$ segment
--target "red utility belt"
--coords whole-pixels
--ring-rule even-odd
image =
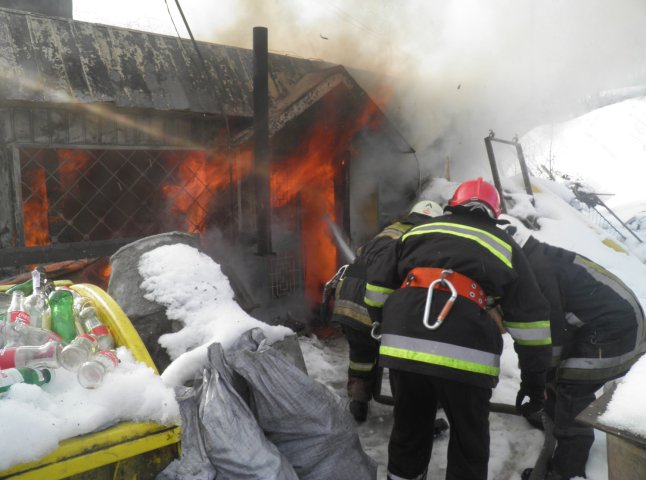
[[[487,305],[485,291],[474,281],[466,276],[456,272],[446,273],[444,278],[452,284],[459,295],[473,302],[480,308],[485,310]],[[407,275],[401,287],[411,287],[428,288],[432,282],[438,280],[446,270],[441,268],[423,267],[419,267],[411,270]],[[438,282],[435,287],[438,290],[450,292],[450,289]]]

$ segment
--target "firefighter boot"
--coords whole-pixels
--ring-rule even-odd
[[[349,410],[357,422],[363,422],[367,419],[368,407],[368,403],[371,398],[372,384],[373,383],[366,379],[352,376],[348,380],[348,396],[350,399]]]

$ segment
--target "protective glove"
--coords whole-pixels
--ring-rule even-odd
[[[516,409],[522,416],[526,418],[531,425],[542,430],[543,426],[541,418],[544,408],[544,396],[542,392],[539,395],[536,388],[528,388],[522,384],[516,398]],[[529,402],[523,403],[525,398],[529,398]]]

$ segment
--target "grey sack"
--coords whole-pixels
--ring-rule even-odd
[[[269,345],[261,329],[254,329],[243,334],[236,344],[226,352],[226,359],[231,368],[245,379],[249,385],[252,408],[255,412],[259,424],[267,437],[291,464],[301,480],[376,480],[377,465],[363,450],[350,415],[344,408],[339,398],[325,386],[309,377],[284,355]]]

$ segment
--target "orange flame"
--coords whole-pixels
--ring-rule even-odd
[[[351,141],[362,128],[374,128],[378,127],[376,118],[377,106],[371,102],[367,102],[366,106],[353,120],[351,126],[338,117],[338,106],[330,102],[323,107],[325,111],[317,117],[321,120],[313,126],[300,146],[296,149],[296,153],[277,165],[272,165],[270,184],[272,193],[271,205],[274,209],[283,206],[299,195],[302,207],[301,234],[303,240],[305,293],[311,299],[319,299],[323,284],[335,273],[337,266],[337,248],[331,237],[324,219],[325,215],[335,220],[335,205],[334,184],[336,172],[345,161],[345,156],[356,153]]]
[[[101,269],[100,273],[101,277],[105,280],[107,285],[107,281],[110,277],[112,271],[112,267],[110,263],[107,263],[105,267]]]
[[[23,184],[27,184],[32,193],[30,197],[23,200],[23,209],[25,240],[25,245],[29,247],[36,246],[44,246],[50,244],[48,212],[48,201],[45,172],[44,168],[38,167],[23,172],[22,177]]]
[[[60,180],[63,187],[69,190],[73,185],[80,173],[80,171],[86,169],[89,159],[89,153],[85,150],[76,149],[72,150],[68,149],[60,149],[57,151],[58,159],[58,171]]]
[[[205,152],[189,152],[180,162],[177,168],[177,182],[164,184],[162,188],[163,195],[172,202],[171,211],[184,215],[186,219],[185,228],[188,232],[195,233],[204,231],[209,213],[209,206],[213,197],[218,191],[248,172],[251,168],[251,154],[243,152],[238,155],[236,162],[229,162],[229,156],[225,153],[209,154]]]

